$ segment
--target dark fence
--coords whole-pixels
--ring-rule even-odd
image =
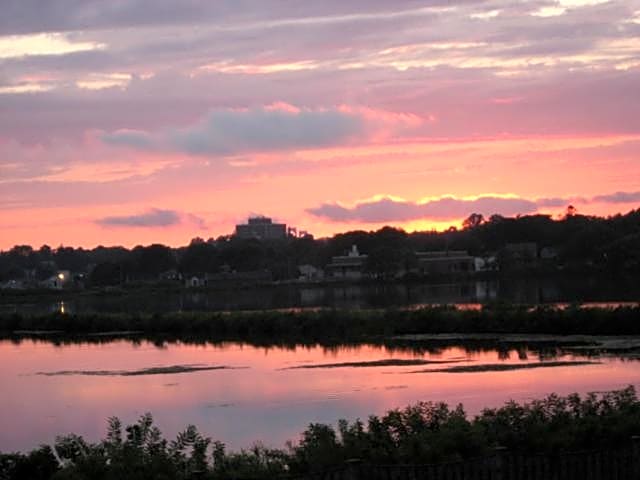
[[[496,450],[495,454],[487,457],[459,462],[423,465],[378,465],[364,464],[354,460],[343,467],[305,476],[303,480],[629,480],[640,479],[640,439],[635,439],[630,446],[616,450],[579,452],[554,455],[523,455],[510,453],[505,450]]]

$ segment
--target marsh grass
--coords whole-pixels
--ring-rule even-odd
[[[0,315],[0,334],[7,338],[45,332],[52,335],[91,335],[124,332],[148,335],[164,335],[179,338],[212,338],[224,340],[302,341],[359,340],[369,338],[421,334],[517,333],[522,334],[640,335],[640,306],[626,306],[595,308],[582,308],[577,305],[561,308],[546,306],[532,307],[500,304],[486,306],[478,310],[458,309],[452,306],[433,306],[410,310],[341,310],[230,312],[172,313],[148,315],[136,313],[126,314],[60,314],[34,315],[8,314]]]
[[[435,364],[447,364],[471,361],[467,359],[449,360],[434,360],[412,359],[384,359],[379,360],[356,362],[348,362],[302,365],[284,368],[283,370],[306,369],[321,369],[344,368],[356,368],[379,367],[406,366],[426,365]]]

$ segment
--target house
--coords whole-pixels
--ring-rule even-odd
[[[457,250],[448,250],[442,251],[416,252],[417,267],[419,274],[427,276],[436,275],[468,274],[476,272],[476,258],[469,255],[467,251]]]
[[[26,287],[26,283],[22,280],[12,279],[5,282],[0,285],[0,289],[19,290],[25,289]]]
[[[321,269],[309,264],[304,264],[297,267],[300,274],[299,276],[299,280],[304,281],[318,281],[324,279],[324,271]]]
[[[546,246],[548,247],[543,247],[540,251],[540,259],[549,261],[552,260],[557,260],[559,256],[559,254],[557,249],[558,248]]]
[[[489,272],[498,270],[498,266],[497,257],[494,255],[489,255],[491,256],[474,257],[475,268],[475,272]]]
[[[182,275],[175,269],[171,269],[166,271],[162,272],[158,275],[158,280],[163,281],[181,281],[182,279]]]
[[[202,276],[193,275],[186,278],[185,282],[185,286],[188,288],[199,288],[207,286],[208,282],[206,278]]]
[[[41,287],[49,289],[60,290],[70,285],[72,279],[70,271],[66,270],[58,270],[56,274],[52,276],[41,282]]]
[[[356,280],[364,278],[366,263],[369,255],[364,254],[360,254],[356,245],[353,245],[350,251],[345,255],[332,257],[331,262],[325,267],[329,276],[335,279]]]

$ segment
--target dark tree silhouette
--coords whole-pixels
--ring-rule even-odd
[[[479,213],[473,213],[463,221],[463,228],[466,229],[474,228],[480,226],[485,221],[483,215]]]

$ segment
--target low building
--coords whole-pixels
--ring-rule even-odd
[[[216,283],[239,284],[248,285],[264,283],[268,283],[273,281],[273,276],[270,270],[266,269],[247,271],[238,271],[225,269],[221,269],[221,271],[217,273],[207,273],[205,277],[208,285],[211,285]]]
[[[236,225],[235,230],[235,236],[239,238],[247,239],[272,240],[287,239],[287,229],[286,224],[274,223],[271,218],[265,217],[253,217],[248,219],[248,223]]]
[[[547,246],[549,247],[545,247],[540,250],[540,259],[545,261],[556,260],[558,259],[559,255],[557,248]]]
[[[363,278],[365,274],[366,263],[369,255],[359,253],[356,245],[353,245],[347,255],[339,256],[333,256],[331,262],[325,267],[329,276],[335,279],[358,280]]]
[[[207,278],[203,276],[193,275],[188,277],[187,277],[185,281],[185,284],[187,288],[197,288],[206,287],[208,283]]]
[[[416,252],[416,256],[418,273],[425,276],[443,275],[470,274],[476,272],[476,259],[465,251],[459,250],[447,250],[442,251]]]
[[[318,281],[324,279],[324,271],[321,269],[309,264],[306,264],[297,266],[299,273],[299,281]]]

